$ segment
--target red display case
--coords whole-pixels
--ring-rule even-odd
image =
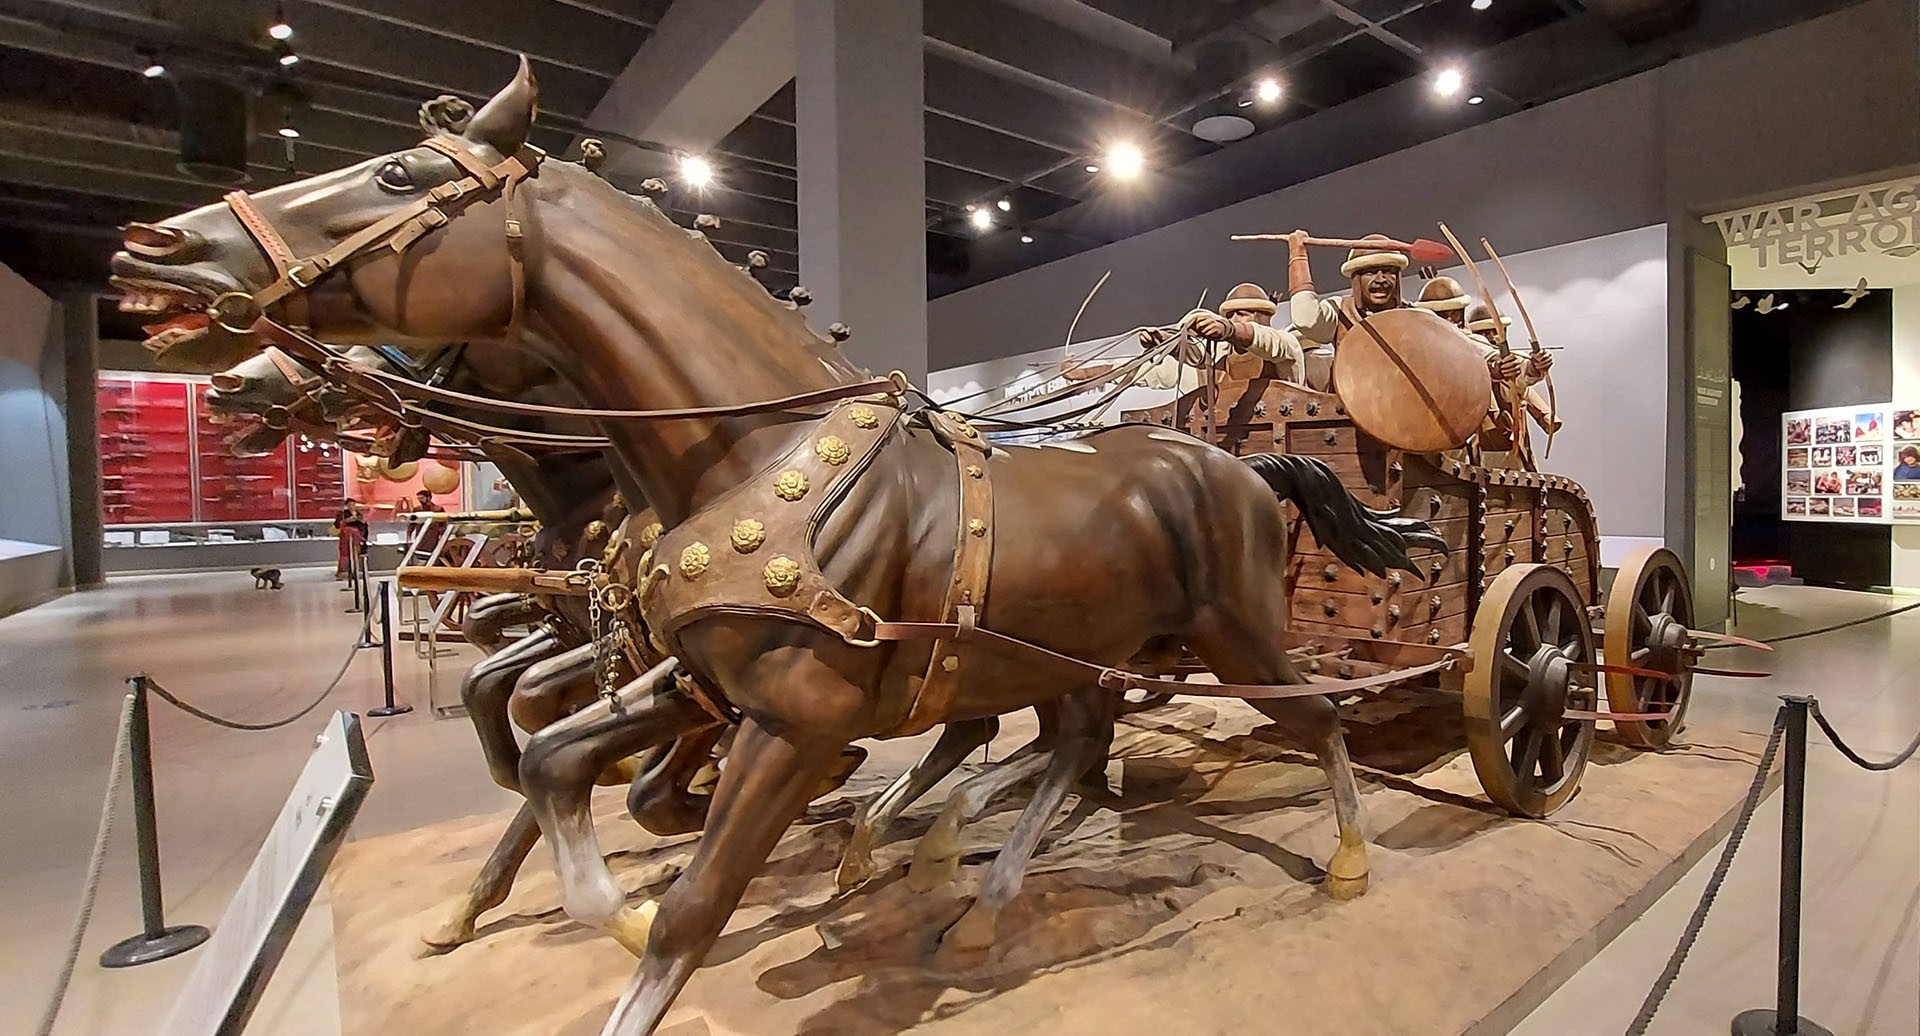
[[[303,435],[294,435],[292,439],[293,501],[296,519],[333,519],[345,503],[345,480],[342,451],[335,443],[312,440]]]
[[[193,385],[196,404],[195,420],[197,519],[202,522],[238,522],[284,520],[290,516],[288,449],[285,441],[269,455],[253,457],[234,456],[227,445],[236,425],[216,423],[205,401],[210,385]]]
[[[104,522],[109,525],[192,521],[194,517],[192,430],[189,419],[189,385],[181,382],[101,378],[97,391]]]

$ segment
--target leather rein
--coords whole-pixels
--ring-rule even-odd
[[[207,307],[210,319],[232,333],[258,335],[370,399],[375,406],[407,424],[410,416],[441,424],[456,434],[478,434],[510,442],[554,448],[598,449],[608,446],[606,438],[518,431],[445,415],[417,404],[427,400],[516,415],[597,420],[669,420],[722,418],[799,409],[877,393],[899,396],[909,389],[903,374],[742,404],[649,410],[550,406],[476,395],[414,380],[360,364],[304,330],[306,293],[321,280],[352,260],[384,247],[399,255],[475,203],[501,196],[506,206],[504,227],[513,299],[504,337],[516,337],[524,317],[526,285],[523,223],[519,213],[517,188],[525,180],[536,175],[545,153],[529,145],[492,166],[456,139],[435,135],[421,144],[453,160],[467,175],[429,189],[424,196],[314,255],[299,258],[245,190],[227,194],[223,200],[275,269],[276,279],[256,292],[232,291],[219,296]],[[271,314],[279,305],[282,319]]]

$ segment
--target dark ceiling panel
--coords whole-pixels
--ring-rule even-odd
[[[1276,41],[1276,47],[1283,61],[1306,52],[1320,48],[1361,31],[1358,27],[1329,13],[1308,23]]]
[[[525,53],[539,60],[562,61],[612,77],[624,69],[648,34],[646,29],[581,8],[546,0],[523,0],[517,3],[481,2],[448,3],[443,0],[288,0],[283,9],[296,34],[292,43],[303,46],[302,31],[309,28],[309,17],[320,17],[311,30],[316,36],[330,9],[361,18],[362,33],[378,33],[387,25],[406,23],[507,53]],[[257,5],[262,16],[271,12],[267,5]]]
[[[1400,81],[1418,73],[1421,67],[1415,60],[1384,42],[1369,36],[1360,36],[1349,40],[1293,68],[1287,75],[1295,87],[1314,103],[1325,107],[1335,105]]]
[[[923,26],[926,36],[948,48],[947,56],[970,61],[990,70],[1043,80],[1091,98],[1146,114],[1165,110],[1177,95],[1176,83],[1160,69],[1126,53],[1082,37],[1064,27],[995,0],[972,0],[966,3],[933,2],[925,4]]]
[[[1033,172],[1056,163],[1067,157],[1063,152],[1037,145],[970,124],[929,113],[925,120],[925,138],[926,156],[930,159],[989,174],[1004,180],[1017,181]]]
[[[927,109],[978,124],[992,127],[1062,151],[1085,150],[1093,144],[1091,127],[1104,123],[1109,113],[1096,106],[1072,101],[1028,84],[1009,80],[948,57],[931,50],[925,56],[925,97]]]
[[[1343,0],[1343,6],[1364,18],[1378,23],[1405,12],[1409,7],[1417,6],[1418,0]],[[1445,7],[1456,18],[1474,17],[1481,12],[1470,12],[1467,0],[1445,0],[1436,6]]]
[[[1566,16],[1558,0],[1502,0],[1487,11],[1460,11],[1454,5],[1440,4],[1426,7],[1386,23],[1383,27],[1440,56],[1464,56],[1550,24]]]
[[[767,119],[750,118],[720,141],[715,149],[729,155],[741,156],[792,170],[797,162],[797,139],[794,127]]]
[[[927,197],[953,207],[959,207],[983,197],[992,197],[995,192],[1003,189],[1003,184],[995,179],[928,161],[926,168]]]

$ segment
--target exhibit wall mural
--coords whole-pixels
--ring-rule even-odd
[[[1782,417],[1782,484],[1783,518],[1788,521],[1841,522],[1876,524],[1903,523],[1920,524],[1920,407],[1884,403],[1785,412]]]

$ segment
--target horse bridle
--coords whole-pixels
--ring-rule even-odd
[[[276,279],[256,292],[234,291],[220,295],[208,308],[209,319],[236,334],[255,332],[262,321],[286,331],[304,322],[304,314],[288,313],[286,321],[275,321],[268,312],[279,303],[288,309],[304,309],[305,293],[329,273],[349,261],[383,246],[400,255],[424,235],[442,227],[472,203],[502,196],[506,204],[505,231],[512,287],[508,335],[517,330],[524,310],[525,274],[522,246],[524,229],[517,210],[516,188],[524,180],[536,174],[545,153],[529,145],[491,166],[466,146],[447,136],[425,138],[421,145],[450,158],[467,175],[430,188],[422,197],[347,237],[319,254],[299,258],[245,190],[227,193],[225,203],[274,268]]]

